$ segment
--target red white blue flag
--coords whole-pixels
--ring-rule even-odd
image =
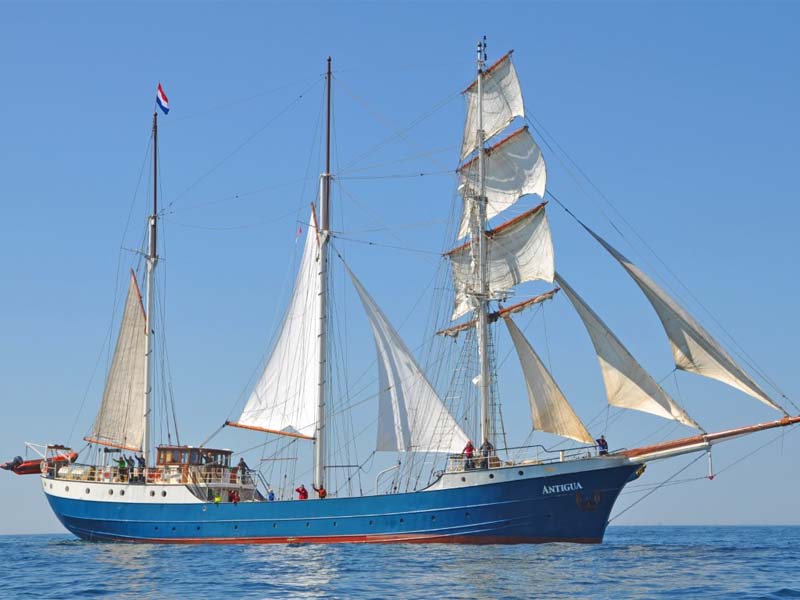
[[[169,106],[168,99],[162,88],[161,84],[159,82],[157,89],[157,96],[156,100],[158,105],[164,113],[164,114],[168,114],[169,110]]]

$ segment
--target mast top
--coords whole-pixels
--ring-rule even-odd
[[[477,57],[478,73],[482,72],[485,65],[487,58],[486,48],[487,48],[486,36],[484,35],[482,39],[478,42],[477,47]]]

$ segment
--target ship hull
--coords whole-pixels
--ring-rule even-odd
[[[98,489],[86,487],[87,493],[104,499],[95,500],[58,494],[59,481],[43,479],[47,497],[54,512],[68,530],[84,540],[159,543],[466,543],[472,544],[565,542],[601,543],[616,498],[626,483],[637,476],[638,465],[628,463],[539,477],[502,478],[498,481],[440,489],[430,488],[416,492],[318,500],[238,503],[131,501],[110,501],[103,494],[113,489],[113,484],[94,484]],[[74,487],[84,491],[81,482],[72,482]]]

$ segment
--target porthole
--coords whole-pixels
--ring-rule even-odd
[[[69,492],[69,488],[70,490],[69,486],[65,486],[65,492]]]
[[[463,477],[462,475],[461,480],[462,482],[466,482],[466,477]]]
[[[469,519],[471,515],[469,514],[471,513],[467,512],[465,514],[465,518]]]
[[[108,491],[109,495],[113,495],[114,491],[113,489],[109,489]]]
[[[305,525],[306,527],[310,527],[310,523],[308,522],[306,522]]]
[[[489,479],[494,479],[494,474],[489,474]]]
[[[173,526],[172,529],[173,532],[176,531],[176,527]]]
[[[333,522],[333,527],[336,527],[337,525],[336,521]]]
[[[201,527],[199,526],[197,526],[196,529],[198,531],[200,531]]]
[[[276,528],[277,526],[276,522],[275,524],[274,522],[272,525],[273,528]]]
[[[167,492],[166,491],[162,491],[161,494],[162,497],[166,497],[167,496]]]
[[[90,492],[90,488],[86,488],[85,491],[86,494],[89,494]]]
[[[54,488],[53,487],[53,485],[51,482],[49,485],[50,489]]]
[[[401,524],[404,523],[404,518],[400,518],[400,520],[399,520]]]
[[[154,497],[155,495],[155,491],[152,491],[152,489],[149,493],[151,497]]]
[[[524,471],[520,470],[519,469],[518,474],[519,476],[523,476],[524,475]]]
[[[434,515],[432,515],[431,518],[432,521],[435,521],[436,520],[436,516]]]
[[[238,530],[238,525],[235,525],[234,528],[234,530]]]
[[[158,525],[157,527],[156,525],[154,528],[155,531],[158,531],[159,529]]]
[[[370,527],[371,526],[373,526],[373,522],[371,519],[369,522]]]
[[[125,490],[120,490],[119,494],[121,495],[119,496],[124,496],[125,494]]]

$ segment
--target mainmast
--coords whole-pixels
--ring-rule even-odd
[[[153,142],[153,212],[149,218],[149,248],[146,260],[146,299],[145,314],[146,332],[145,345],[145,403],[142,453],[146,463],[149,464],[150,452],[150,427],[153,385],[152,384],[153,324],[151,317],[153,312],[154,284],[154,272],[157,261],[156,245],[157,219],[158,165],[157,156],[157,137],[158,129],[157,112],[154,111],[152,128]]]
[[[330,172],[331,112],[331,58],[327,57],[326,86],[326,154],[325,171],[321,176],[320,221],[318,234],[320,246],[319,271],[320,285],[319,317],[318,321],[319,333],[319,382],[316,420],[314,474],[314,484],[318,489],[324,485],[325,475],[325,390],[327,367],[327,302],[328,280],[328,248],[330,221],[330,190],[331,176]]]
[[[471,243],[473,256],[475,257],[474,266],[478,287],[475,297],[477,304],[476,311],[478,354],[480,366],[479,386],[480,390],[481,434],[481,444],[485,439],[494,444],[494,431],[492,425],[491,386],[491,373],[489,349],[489,331],[487,314],[489,298],[487,267],[487,242],[486,238],[487,200],[485,189],[485,134],[483,123],[483,83],[486,54],[485,38],[477,45],[477,86],[478,122],[477,137],[478,159],[478,195],[474,199],[475,204],[473,213],[478,217],[471,220]]]

